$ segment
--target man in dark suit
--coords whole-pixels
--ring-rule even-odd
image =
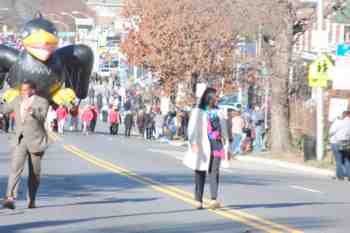
[[[28,201],[28,208],[35,208],[35,198],[40,182],[41,160],[48,145],[48,136],[45,127],[44,127],[49,105],[47,100],[35,94],[35,84],[29,81],[24,81],[21,86],[21,95],[17,97],[12,101],[0,106],[0,112],[7,114],[14,111],[16,115],[16,129],[14,146],[15,145],[11,160],[11,167],[9,176],[6,196],[3,202],[3,207],[10,209],[15,209],[15,201],[17,196],[20,179],[26,160],[28,159],[29,170],[28,189],[28,193],[27,197]]]

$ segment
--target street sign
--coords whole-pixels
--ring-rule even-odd
[[[344,43],[340,44],[338,44],[336,54],[336,60],[334,72],[333,89],[338,90],[350,90],[350,44]]]
[[[342,57],[345,56],[350,56],[350,44],[339,44],[337,47],[336,56]]]
[[[327,87],[328,81],[328,80],[332,80],[331,79],[330,71],[334,66],[332,62],[328,56],[324,55],[323,55],[315,61],[310,65],[308,79],[310,87]]]

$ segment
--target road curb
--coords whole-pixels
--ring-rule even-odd
[[[235,159],[239,161],[251,162],[261,164],[270,165],[282,168],[292,169],[296,171],[299,171],[313,174],[318,175],[330,177],[334,176],[334,171],[332,171],[325,169],[311,167],[297,164],[283,161],[279,161],[270,159],[261,158],[249,156],[235,156]]]
[[[312,167],[293,163],[289,162],[281,161],[270,159],[263,158],[250,156],[249,155],[247,156],[235,156],[234,158],[239,161],[249,162],[254,163],[268,165],[277,167],[281,168],[292,169],[292,170],[321,176],[332,177],[335,175],[335,172],[330,170]],[[175,142],[170,141],[168,144],[174,146],[180,147],[184,147],[188,145],[188,143],[179,141]]]

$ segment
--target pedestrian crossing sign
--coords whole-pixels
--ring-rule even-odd
[[[328,80],[331,80],[330,70],[334,67],[333,63],[330,58],[326,55],[322,55],[321,57],[316,60],[310,65],[308,79],[310,88],[311,87],[327,87],[328,83]]]

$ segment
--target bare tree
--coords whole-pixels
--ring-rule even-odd
[[[129,36],[123,43],[122,47],[124,51],[128,56],[129,62],[133,64],[144,65],[158,73],[167,92],[174,88],[180,81],[188,82],[199,77],[211,77],[205,74],[218,74],[224,76],[232,73],[232,56],[234,49],[233,45],[238,38],[238,30],[233,30],[233,27],[239,23],[233,24],[232,14],[228,11],[228,1],[210,0],[183,0],[173,1],[151,0],[146,2],[138,0],[126,0],[125,16],[133,20],[137,19],[137,27],[130,28]]]
[[[309,15],[298,14],[305,8],[305,4],[298,0],[191,0],[164,1],[160,0],[150,0],[146,2],[141,0],[128,0],[126,6],[126,16],[130,17],[137,16],[140,21],[138,30],[131,30],[129,37],[124,46],[124,50],[128,55],[130,60],[135,63],[148,64],[163,76],[166,83],[174,84],[180,80],[185,71],[189,71],[192,78],[194,74],[221,73],[232,73],[232,68],[236,62],[240,62],[235,56],[234,49],[240,37],[246,37],[257,38],[258,32],[260,32],[265,42],[264,52],[256,60],[266,62],[270,72],[272,103],[271,128],[271,150],[276,151],[287,151],[291,149],[291,141],[289,123],[289,77],[292,60],[293,46],[299,36],[315,22],[315,8],[311,8]],[[332,12],[334,2],[330,1],[326,6],[326,16]],[[338,0],[338,5],[346,0]]]

